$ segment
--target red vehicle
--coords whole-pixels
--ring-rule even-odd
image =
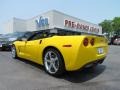
[[[113,44],[118,45],[120,45],[120,37],[118,38],[116,38],[113,42]]]
[[[120,45],[120,35],[116,35],[114,36],[110,39],[110,40],[109,44],[112,45]]]

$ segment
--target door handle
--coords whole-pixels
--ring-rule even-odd
[[[42,42],[42,40],[40,40],[39,43],[40,45]]]

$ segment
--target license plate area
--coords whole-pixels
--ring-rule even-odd
[[[101,47],[97,48],[98,55],[99,54],[103,54],[104,53],[104,49]]]

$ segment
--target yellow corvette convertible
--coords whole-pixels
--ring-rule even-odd
[[[78,70],[82,68],[90,67],[94,66],[98,64],[101,64],[104,60],[108,51],[108,46],[106,38],[102,37],[103,36],[87,35],[62,35],[64,36],[56,35],[51,35],[51,36],[44,33],[42,33],[38,31],[33,34],[28,38],[23,37],[13,43],[11,53],[12,51],[12,57],[15,58],[19,57],[24,59],[29,60],[42,65],[45,67],[45,71],[50,74],[56,76],[60,75],[65,71],[71,71]]]

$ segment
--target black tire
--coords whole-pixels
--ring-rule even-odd
[[[16,48],[14,44],[11,48],[11,50],[12,58],[17,59],[18,58]]]
[[[63,60],[62,56],[59,51],[53,48],[50,48],[46,50],[43,56],[43,60],[45,71],[49,74],[53,76],[59,76],[63,74],[65,70],[64,60]]]

